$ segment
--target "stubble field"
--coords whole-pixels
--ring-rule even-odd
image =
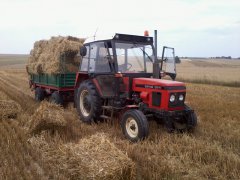
[[[101,176],[102,171],[99,170],[100,175],[94,177],[96,179],[112,179],[115,177],[119,179],[234,179],[240,179],[240,101],[240,91],[239,87],[230,87],[240,83],[240,63],[237,61],[209,62],[186,61],[177,66],[179,74],[179,79],[184,79],[193,82],[203,78],[207,79],[205,83],[216,82],[210,84],[220,84],[220,85],[211,85],[195,83],[187,83],[187,104],[194,108],[197,114],[199,121],[198,126],[194,133],[178,133],[168,134],[164,127],[158,125],[154,122],[150,122],[150,136],[145,141],[133,144],[127,141],[123,136],[118,122],[88,125],[81,122],[72,104],[69,104],[64,110],[64,118],[67,123],[65,127],[61,129],[54,128],[50,131],[46,131],[40,134],[33,134],[29,133],[29,128],[33,115],[41,104],[34,101],[33,97],[33,93],[28,86],[28,78],[24,68],[24,60],[20,60],[17,55],[9,66],[0,55],[0,101],[7,101],[11,100],[15,102],[19,108],[16,117],[7,118],[0,116],[0,179],[95,179],[93,177],[82,174],[83,170],[90,173],[89,169],[85,169],[84,159],[73,158],[76,152],[71,154],[69,150],[78,145],[84,140],[84,142],[93,141],[92,135],[104,134],[104,136],[113,145],[129,158],[129,164],[131,164],[131,172],[117,176],[111,175]],[[89,164],[95,162],[95,169],[103,166],[103,164],[109,164],[107,159],[105,163],[99,164],[96,160],[101,157],[94,157],[89,160]],[[100,156],[107,156],[107,152],[101,152]],[[227,82],[220,86],[222,81]],[[87,151],[86,156],[92,153]],[[94,149],[89,146],[89,150]]]
[[[193,59],[195,60],[187,59],[183,59],[181,64],[177,64],[177,72],[178,74],[177,79],[186,82],[199,83],[208,84],[219,85],[235,87],[240,87],[240,60],[218,59]]]

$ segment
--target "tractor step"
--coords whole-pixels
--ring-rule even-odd
[[[102,106],[103,109],[112,110],[119,110],[124,109],[122,107],[118,107],[110,106]]]
[[[111,106],[102,106],[103,109],[107,109],[110,110],[114,108]]]
[[[111,117],[104,115],[99,116],[104,119],[111,119]]]

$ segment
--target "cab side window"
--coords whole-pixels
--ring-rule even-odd
[[[97,56],[98,47],[98,43],[94,43],[90,45],[90,52],[89,67],[89,72],[95,72],[95,68]]]
[[[105,48],[104,42],[98,42],[100,43],[95,43],[91,45],[90,46],[90,55],[89,68],[89,72],[111,72],[110,69],[108,56],[108,52],[106,46]]]
[[[99,72],[110,72],[109,59],[106,57],[108,57],[108,53],[106,48],[103,46],[104,47],[100,46],[99,49],[99,55],[96,61],[96,70],[94,71]]]

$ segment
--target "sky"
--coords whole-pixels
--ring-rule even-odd
[[[162,52],[162,46],[166,45],[175,48],[176,55],[180,56],[197,57],[204,57],[225,56],[240,57],[240,0],[121,0],[117,1],[111,0],[0,0],[0,54],[28,54],[33,47],[34,42],[41,39],[48,39],[52,36],[56,36],[60,35],[65,36],[69,35],[79,37],[88,38],[87,41],[92,41],[96,31],[96,40],[113,37],[115,33],[120,33],[142,35],[145,30],[149,31],[150,36],[153,36],[154,30],[158,30],[158,53]]]

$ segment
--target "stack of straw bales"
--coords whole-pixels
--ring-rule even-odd
[[[71,179],[134,179],[135,166],[131,159],[125,154],[121,151],[112,143],[110,141],[107,135],[102,133],[98,133],[88,138],[81,139],[77,144],[72,143],[57,145],[52,144],[48,144],[45,140],[43,135],[37,137],[33,137],[29,139],[30,144],[43,156],[45,161],[55,167],[56,173],[61,173]]]
[[[19,105],[14,101],[8,100],[0,100],[0,118],[3,119],[15,118],[17,117],[17,113],[19,113],[21,109]]]
[[[50,103],[46,101],[43,101],[32,116],[31,116],[29,124],[29,133],[32,134],[36,134],[42,132],[40,131],[49,130],[55,130],[62,129],[66,127],[67,123],[64,117],[64,112],[63,108],[55,104]]]
[[[26,65],[27,71],[28,73],[32,73],[37,74],[41,73],[54,74],[70,72],[77,72],[79,68],[80,60],[80,56],[78,55],[80,48],[83,44],[85,39],[80,39],[75,37],[69,36],[65,37],[60,36],[56,37],[53,37],[49,40],[44,40],[36,41],[34,44],[34,48],[31,50],[30,55],[27,66]]]

